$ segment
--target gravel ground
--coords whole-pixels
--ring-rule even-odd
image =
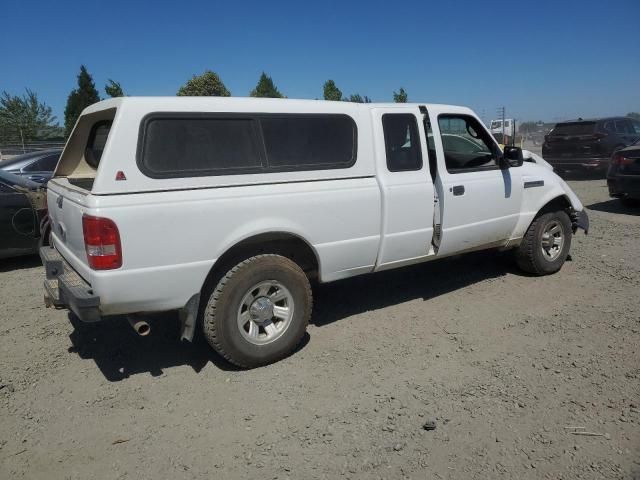
[[[0,262],[0,478],[128,479],[255,478],[265,479],[370,478],[547,478],[562,479],[640,478],[640,244],[640,210],[625,210],[608,197],[602,179],[570,182],[591,212],[592,233],[574,237],[571,260],[557,275],[536,279],[519,274],[505,254],[480,253],[316,287],[316,308],[306,341],[293,356],[274,365],[250,371],[237,371],[202,344],[179,344],[177,318],[169,315],[155,317],[151,337],[137,337],[122,318],[94,327],[74,326],[65,311],[46,310],[42,301],[43,272],[36,258]]]

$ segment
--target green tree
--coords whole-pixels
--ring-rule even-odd
[[[640,120],[640,113],[636,112],[631,112],[627,114],[627,118],[628,117],[635,119]]]
[[[101,100],[92,78],[84,65],[81,65],[79,74],[77,78],[78,88],[71,91],[69,95],[64,113],[65,119],[65,135],[69,135],[82,111],[88,106]]]
[[[393,91],[393,99],[395,103],[407,103],[408,99],[408,95],[406,91],[401,87],[398,92]]]
[[[120,83],[115,81],[111,79],[108,79],[108,83],[104,86],[105,91],[109,96],[113,98],[120,97],[124,97],[125,95]]]
[[[36,93],[26,88],[26,93],[22,96],[14,96],[4,91],[0,97],[0,139],[4,141],[21,141],[23,142],[46,137],[57,127],[54,123],[56,119],[52,114],[51,108],[43,102],[40,102]]]
[[[216,73],[210,70],[206,70],[202,75],[195,75],[180,88],[177,93],[178,96],[213,96],[228,97],[232,95]]]
[[[268,76],[263,72],[260,77],[258,82],[256,86],[250,93],[250,97],[275,98],[286,98],[277,88],[274,84],[272,78]]]
[[[356,93],[349,96],[349,98],[345,98],[345,102],[346,101],[357,103],[371,103],[371,99],[370,98],[366,96],[362,97],[361,95]]]
[[[329,100],[338,101],[342,100],[342,91],[338,88],[333,80],[328,80],[324,83],[323,90],[323,95],[325,100]]]

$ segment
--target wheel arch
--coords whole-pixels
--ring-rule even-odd
[[[320,276],[321,267],[320,258],[316,250],[308,241],[298,234],[283,230],[275,230],[247,235],[226,248],[211,268],[204,282],[202,290],[208,285],[215,282],[231,268],[240,262],[255,255],[268,253],[282,255],[298,264],[312,281]]]
[[[570,199],[565,194],[561,194],[548,201],[539,209],[534,218],[538,217],[543,214],[552,211],[563,210],[567,211],[573,208]]]
[[[563,210],[569,213],[575,209],[569,196],[564,192],[556,190],[543,197],[538,205],[525,207],[525,211],[521,213],[518,223],[513,232],[512,238],[522,238],[536,218],[547,212],[554,210]]]

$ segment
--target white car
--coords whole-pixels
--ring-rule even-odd
[[[581,203],[565,182],[546,167],[523,161],[521,149],[506,146],[503,152],[475,114],[469,108],[426,104],[368,104],[298,100],[195,97],[145,98],[127,97],[102,101],[87,108],[79,118],[47,190],[52,246],[40,250],[46,270],[45,295],[47,304],[70,309],[83,321],[95,321],[126,313],[139,334],[149,332],[144,313],[179,310],[184,338],[191,340],[196,330],[201,330],[212,347],[231,362],[245,368],[271,363],[291,353],[303,336],[312,312],[312,281],[327,282],[481,249],[514,249],[519,267],[538,276],[558,271],[568,255],[572,236],[578,227],[588,229],[588,219]],[[468,149],[442,141],[449,135],[464,135]]]

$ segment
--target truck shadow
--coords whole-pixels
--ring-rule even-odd
[[[436,261],[349,279],[318,286],[315,291],[313,324],[321,327],[354,315],[417,299],[427,301],[434,298],[479,282],[503,276],[509,273],[522,274],[514,265],[507,252],[486,251],[452,257]]]
[[[42,267],[42,262],[37,254],[24,256],[13,257],[0,260],[0,273],[3,273],[13,271],[38,267]]]
[[[72,345],[68,350],[72,353],[76,353],[83,359],[92,359],[108,381],[114,382],[123,380],[137,374],[145,373],[160,377],[165,369],[183,365],[189,366],[197,373],[210,361],[223,370],[236,370],[236,368],[210,349],[204,340],[199,339],[192,344],[179,341],[179,320],[177,314],[152,315],[148,318],[152,332],[144,338],[134,332],[125,317],[112,317],[102,322],[94,324],[83,323],[70,312],[69,319],[75,329],[69,337]]]
[[[640,216],[640,201],[638,206],[629,206],[623,205],[619,199],[611,199],[609,200],[595,203],[586,206],[587,209],[609,213],[613,213]]]
[[[606,172],[597,171],[595,172],[591,171],[574,170],[570,171],[555,172],[564,180],[567,181],[572,181],[605,180],[606,178]]]
[[[420,298],[425,301],[478,282],[500,277],[516,270],[506,254],[495,252],[480,252],[370,275],[361,276],[314,287],[314,313],[311,321],[315,326],[321,327],[357,314]],[[108,381],[117,382],[137,374],[162,375],[164,370],[179,366],[188,366],[198,373],[210,362],[223,371],[235,371],[240,370],[215,353],[201,336],[197,334],[194,343],[179,342],[179,322],[177,314],[159,314],[148,317],[153,330],[148,337],[140,337],[134,332],[124,317],[114,317],[96,324],[85,324],[70,313],[69,318],[75,330],[70,335],[71,345],[68,352],[78,354],[81,359],[92,359]],[[296,351],[305,347],[311,337],[307,334]]]

